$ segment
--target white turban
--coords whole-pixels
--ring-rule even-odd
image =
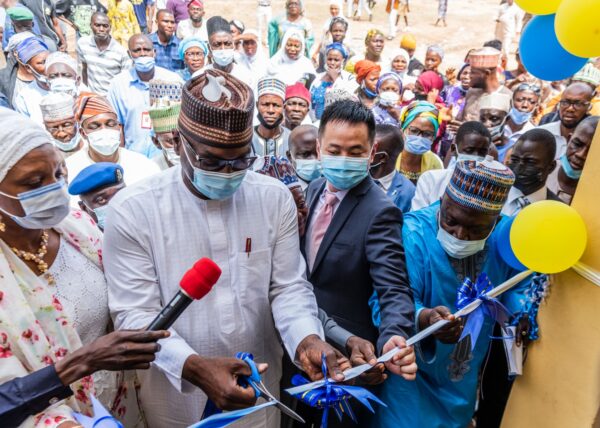
[[[45,67],[46,73],[50,66],[56,63],[61,63],[66,65],[69,67],[77,74],[78,67],[77,66],[77,61],[69,55],[63,52],[58,51],[50,54],[47,58],[45,63]]]
[[[36,122],[25,116],[7,108],[0,107],[0,140],[0,182],[3,181],[7,174],[15,164],[32,150],[45,144],[51,144],[50,138],[47,132]]]

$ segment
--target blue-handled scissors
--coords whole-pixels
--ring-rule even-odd
[[[244,387],[250,386],[254,389],[256,397],[262,397],[268,401],[273,401],[277,403],[276,407],[292,418],[304,424],[305,423],[304,419],[291,409],[282,403],[272,394],[268,391],[263,382],[260,374],[254,361],[252,353],[238,352],[235,357],[242,360],[249,366],[252,375],[248,376],[243,376],[238,379],[239,384]]]

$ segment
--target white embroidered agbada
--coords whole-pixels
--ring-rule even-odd
[[[109,286],[109,305],[117,329],[146,327],[178,290],[181,277],[200,257],[209,257],[221,267],[222,275],[210,293],[201,300],[193,302],[174,324],[171,336],[160,342],[162,347],[149,371],[139,372],[141,383],[140,399],[150,428],[185,427],[201,419],[206,401],[205,393],[181,378],[184,361],[192,354],[214,357],[232,357],[239,351],[251,352],[257,362],[267,362],[270,366],[263,378],[268,389],[277,394],[281,371],[282,350],[278,333],[289,354],[293,356],[300,341],[312,333],[323,337],[312,287],[305,277],[306,266],[299,249],[299,243],[296,206],[289,190],[279,181],[249,171],[241,186],[232,197],[224,200],[202,200],[193,195],[183,183],[181,166],[177,166],[119,192],[108,206],[104,246],[105,270]],[[275,428],[279,426],[279,411],[268,409],[246,418],[234,426]],[[247,239],[252,241],[248,252]]]
[[[280,48],[271,59],[268,71],[269,74],[282,81],[287,85],[292,85],[298,81],[306,73],[317,74],[311,60],[304,55],[305,49],[305,39],[303,33],[297,29],[291,28],[284,35]],[[289,39],[297,40],[301,42],[300,54],[297,59],[290,59],[285,51],[285,47]]]

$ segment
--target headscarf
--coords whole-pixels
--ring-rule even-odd
[[[382,84],[387,80],[392,80],[396,81],[399,86],[400,91],[400,95],[402,93],[403,85],[401,79],[397,73],[393,72],[389,72],[382,75],[381,75],[376,85],[376,92],[379,92],[379,90]]]
[[[32,150],[44,144],[52,144],[49,136],[45,129],[29,118],[12,110],[0,107],[0,122],[2,125],[0,128],[0,182],[4,179],[13,166]]]
[[[365,38],[365,45],[368,44],[371,39],[378,35],[384,37],[384,36],[383,32],[378,29],[374,28],[370,30],[369,30]]]
[[[200,38],[196,36],[190,36],[185,38],[180,42],[179,47],[179,55],[181,60],[183,61],[185,56],[185,52],[192,47],[198,47],[203,50],[205,57],[208,53],[208,48],[206,42]]]
[[[17,45],[16,49],[19,60],[24,64],[27,64],[32,58],[41,53],[45,52],[49,52],[48,46],[41,40],[35,37],[27,38]]]
[[[361,60],[355,64],[354,68],[356,75],[356,80],[360,85],[371,72],[376,70],[381,71],[380,65],[373,62],[369,60]]]
[[[297,0],[299,4],[300,14],[301,15],[305,14],[304,13],[304,7],[303,0]],[[290,0],[286,0],[285,6],[286,12],[287,15],[288,5]]]
[[[77,61],[67,54],[63,52],[58,51],[56,52],[52,52],[47,58],[45,63],[45,67],[46,71],[54,64],[59,63],[66,65],[70,68],[76,73],[78,68],[77,65]]]
[[[413,121],[419,117],[427,118],[434,126],[434,134],[437,135],[440,124],[439,118],[438,120],[439,113],[435,106],[425,101],[415,101],[404,108],[401,113],[400,120],[402,130],[405,130]]]
[[[348,53],[346,49],[342,43],[336,42],[334,42],[326,46],[326,54],[330,52],[332,50],[336,50],[340,52],[346,61],[348,57]]]
[[[442,77],[436,72],[429,70],[431,71],[426,71],[421,74],[417,79],[417,80],[426,93],[429,93],[432,89],[436,89],[440,91],[442,90],[444,85]]]
[[[89,92],[82,92],[78,97],[75,110],[76,114],[76,119],[80,126],[84,120],[103,113],[112,113],[116,115],[114,110],[106,98],[95,93]]]
[[[23,41],[29,38],[36,37],[38,36],[29,31],[24,31],[26,32],[17,33],[11,36],[8,40],[7,46],[6,49],[7,52],[11,52],[16,49],[19,44]]]
[[[431,45],[427,48],[427,52],[432,51],[430,52],[436,53],[443,61],[444,56],[444,52],[443,48],[439,45]]]
[[[397,74],[402,78],[404,78],[407,73],[410,60],[410,56],[406,50],[402,48],[398,48],[393,51],[392,54],[390,61],[389,67],[390,71],[393,71],[392,64],[395,59],[399,56],[403,57],[405,59],[406,63],[406,67],[404,71],[400,73],[398,72],[394,72]]]
[[[296,28],[290,28],[285,33],[282,40],[281,47],[271,59],[269,70],[269,74],[281,80],[288,85],[293,84],[299,80],[305,73],[316,74],[313,64],[304,54],[305,50],[305,40],[303,31]],[[300,55],[297,59],[290,59],[285,52],[285,47],[290,39],[298,40],[301,42]]]

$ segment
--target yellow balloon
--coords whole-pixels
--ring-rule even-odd
[[[600,56],[600,2],[588,0],[563,0],[556,14],[555,23],[555,31],[558,39],[563,48],[572,54],[581,57],[587,58]]]
[[[575,209],[565,204],[555,201],[541,201],[525,207],[517,216],[511,228],[510,237],[511,246],[518,260],[528,268],[534,271],[548,274],[561,272],[573,266],[581,257],[586,247],[587,241],[587,233],[585,223]]]
[[[525,11],[535,15],[546,15],[555,13],[559,6],[562,0],[515,0],[515,2],[519,7]]]

